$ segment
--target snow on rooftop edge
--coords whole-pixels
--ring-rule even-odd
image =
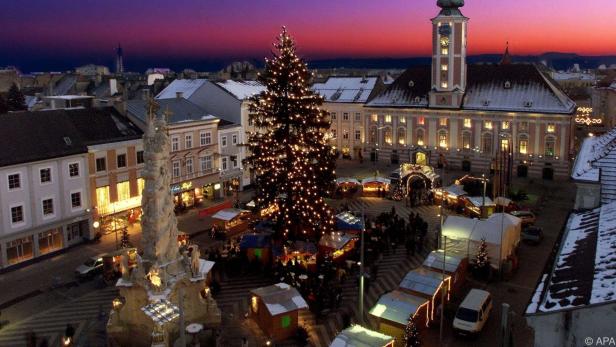
[[[612,202],[601,207],[601,213],[599,221],[599,226],[595,259],[595,267],[592,291],[590,302],[592,304],[608,301],[616,300],[616,206],[616,202]]]

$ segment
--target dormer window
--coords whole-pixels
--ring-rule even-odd
[[[483,101],[482,103],[484,107],[486,107],[490,105],[490,101],[488,100],[483,100]]]
[[[417,104],[419,104],[421,102],[421,98],[417,96],[414,98],[414,102]]]
[[[511,82],[509,81],[505,81],[504,84],[504,88],[506,89],[510,89],[511,87]]]
[[[412,86],[413,88],[415,84],[413,80],[411,80],[408,82],[408,86],[412,88]]]
[[[532,107],[533,106],[533,102],[531,101],[526,101],[524,104],[525,107],[528,108]]]

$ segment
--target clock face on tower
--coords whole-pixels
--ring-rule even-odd
[[[449,45],[449,38],[446,36],[442,36],[440,39],[441,48],[442,47],[448,47]]]

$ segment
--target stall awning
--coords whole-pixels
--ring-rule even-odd
[[[422,307],[428,304],[428,299],[414,295],[409,294],[396,290],[394,290],[381,296],[376,304],[369,312],[373,316],[380,318],[406,326],[410,317],[414,316]]]
[[[382,347],[390,345],[393,345],[394,339],[393,337],[371,330],[365,328],[359,325],[353,325],[339,333],[332,342],[329,347]]]
[[[362,220],[349,212],[344,212],[336,215],[336,226],[338,230],[356,230],[361,231],[363,228],[363,224]]]
[[[319,241],[319,246],[321,246],[337,250],[341,249],[348,243],[353,239],[350,235],[343,234],[339,232],[331,232],[333,233],[323,235]]]

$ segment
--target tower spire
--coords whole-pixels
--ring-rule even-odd
[[[121,74],[124,72],[123,59],[123,50],[120,43],[118,43],[118,47],[116,49],[116,73]]]
[[[509,43],[507,40],[506,45],[506,49],[499,64],[502,65],[509,65],[512,63],[512,59],[510,54],[509,51]]]

